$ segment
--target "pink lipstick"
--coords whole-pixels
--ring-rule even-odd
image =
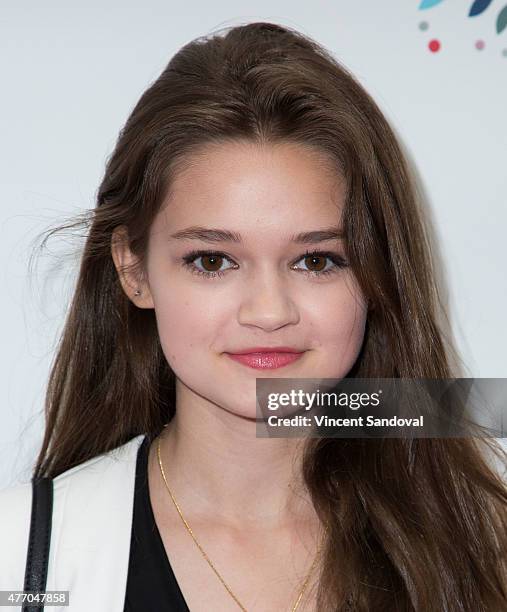
[[[257,347],[231,353],[226,353],[229,357],[242,364],[255,369],[274,369],[285,366],[301,358],[305,351],[300,351],[296,349],[288,347]]]

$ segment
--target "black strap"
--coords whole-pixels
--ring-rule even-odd
[[[49,478],[40,478],[32,477],[32,499],[30,529],[24,583],[24,591],[32,591],[41,592],[45,591],[47,576],[53,505],[53,481]],[[42,612],[44,608],[44,603],[22,605],[22,612]]]

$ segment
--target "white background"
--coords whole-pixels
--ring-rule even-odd
[[[153,0],[143,2],[89,0],[80,4],[61,1],[3,2],[0,18],[0,69],[2,89],[0,100],[0,190],[1,310],[0,487],[27,481],[42,439],[44,394],[48,373],[71,294],[81,243],[75,238],[50,242],[51,256],[37,257],[37,267],[28,269],[37,234],[94,205],[95,194],[118,133],[141,93],[161,72],[173,54],[187,41],[222,27],[260,20],[289,25],[318,40],[349,68],[378,102],[399,136],[416,170],[437,235],[454,336],[470,377],[507,377],[505,316],[507,311],[506,265],[507,191],[505,110],[507,106],[507,59],[501,52],[507,45],[507,31],[497,36],[493,23],[505,2],[496,0],[482,16],[467,18],[470,2],[448,0],[430,10],[418,11],[419,1],[346,0],[294,2],[275,0],[250,2],[226,1],[173,3]],[[434,37],[443,44],[439,53],[431,53],[426,45]],[[486,42],[481,52],[474,45],[478,38]],[[423,19],[430,25],[425,32],[417,27]]]

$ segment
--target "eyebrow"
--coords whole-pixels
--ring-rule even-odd
[[[238,243],[243,243],[242,238],[239,233],[227,230],[192,226],[176,232],[170,235],[170,238],[178,240],[186,239],[191,240],[193,239],[211,243],[229,242]],[[345,237],[344,231],[338,227],[329,227],[322,229],[298,233],[291,236],[289,241],[299,244],[315,244],[326,241],[340,239]]]

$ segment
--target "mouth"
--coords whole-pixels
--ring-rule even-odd
[[[251,368],[258,369],[275,369],[286,366],[296,361],[302,357],[306,351],[299,352],[290,352],[286,351],[280,352],[274,351],[270,352],[262,351],[264,352],[236,353],[226,353],[226,355],[235,361]]]

